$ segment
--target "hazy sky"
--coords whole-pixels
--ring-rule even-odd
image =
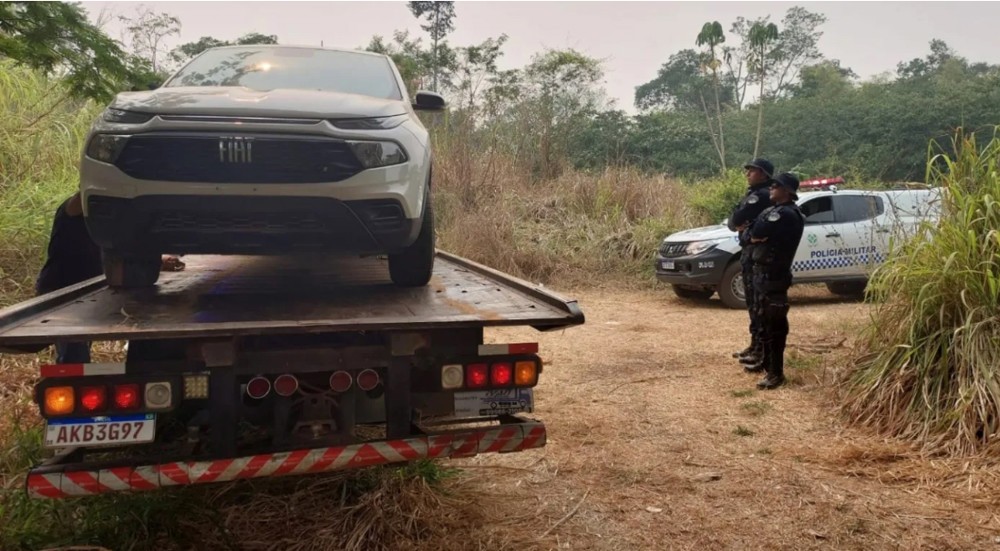
[[[547,48],[571,47],[604,61],[606,90],[619,106],[631,111],[635,87],[654,78],[659,67],[673,53],[692,46],[703,22],[718,19],[726,30],[737,15],[752,18],[769,14],[778,23],[788,8],[797,5],[828,16],[819,45],[826,58],[837,59],[864,78],[895,69],[897,62],[927,55],[931,38],[941,38],[969,60],[1000,63],[1000,2],[480,2],[456,2],[456,30],[448,39],[453,46],[473,44],[506,32],[508,36],[502,68],[522,67],[533,54]],[[390,37],[395,29],[409,29],[412,34],[425,35],[404,2],[240,2],[82,2],[93,18],[104,8],[115,14],[133,14],[139,4],[180,17],[182,24],[181,37],[170,37],[171,46],[209,35],[226,40],[253,31],[277,35],[281,43],[346,47],[365,46],[375,33]],[[118,39],[121,24],[112,20],[104,29]]]

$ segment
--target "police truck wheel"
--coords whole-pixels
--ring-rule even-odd
[[[125,255],[110,251],[104,250],[102,254],[103,269],[109,286],[115,288],[138,288],[154,286],[159,278],[161,266],[161,258],[159,254],[145,255]]]
[[[730,308],[737,309],[746,309],[745,296],[745,290],[743,287],[742,266],[738,261],[734,261],[727,266],[724,272],[718,288],[719,296],[724,305]]]
[[[432,275],[435,256],[435,242],[433,209],[428,197],[421,225],[420,233],[414,243],[399,253],[388,255],[388,260],[390,275],[394,284],[405,287],[419,287],[424,286],[429,282]]]
[[[713,295],[715,291],[711,289],[685,287],[677,285],[672,285],[673,291],[678,298],[689,300],[697,300],[701,301],[709,299]]]

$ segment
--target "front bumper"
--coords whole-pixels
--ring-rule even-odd
[[[103,248],[126,254],[172,253],[177,254],[281,254],[300,252],[334,252],[356,254],[383,254],[397,252],[414,242],[420,230],[421,218],[407,218],[399,201],[388,199],[361,201],[342,201],[330,198],[239,196],[143,196],[131,199],[90,194],[86,199],[86,224],[93,240]]]
[[[657,279],[662,282],[674,285],[715,289],[721,281],[724,272],[733,255],[727,251],[714,248],[697,255],[673,257],[665,257],[661,254],[657,253],[655,268]]]

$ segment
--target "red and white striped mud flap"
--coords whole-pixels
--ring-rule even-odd
[[[176,462],[145,466],[43,473],[28,473],[27,488],[29,495],[36,498],[59,498],[96,495],[110,492],[152,490],[166,487],[232,481],[242,479],[327,472],[418,460],[469,457],[482,453],[507,453],[542,447],[546,444],[546,430],[543,423],[532,421],[474,430],[437,434],[397,440],[371,442],[340,447],[320,448],[197,462]]]

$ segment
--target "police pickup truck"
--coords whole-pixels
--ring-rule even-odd
[[[805,230],[792,266],[794,283],[825,283],[832,293],[849,296],[862,294],[873,269],[885,260],[891,244],[914,233],[922,220],[937,218],[939,210],[939,188],[906,189],[883,191],[839,190],[834,186],[823,186],[823,190],[802,192],[797,202],[805,216]],[[737,236],[724,222],[719,225],[691,229],[672,234],[664,239],[657,253],[655,268],[658,280],[672,285],[677,296],[686,299],[709,299],[716,291],[725,305],[732,308],[745,308],[744,285],[739,261],[740,251]]]

